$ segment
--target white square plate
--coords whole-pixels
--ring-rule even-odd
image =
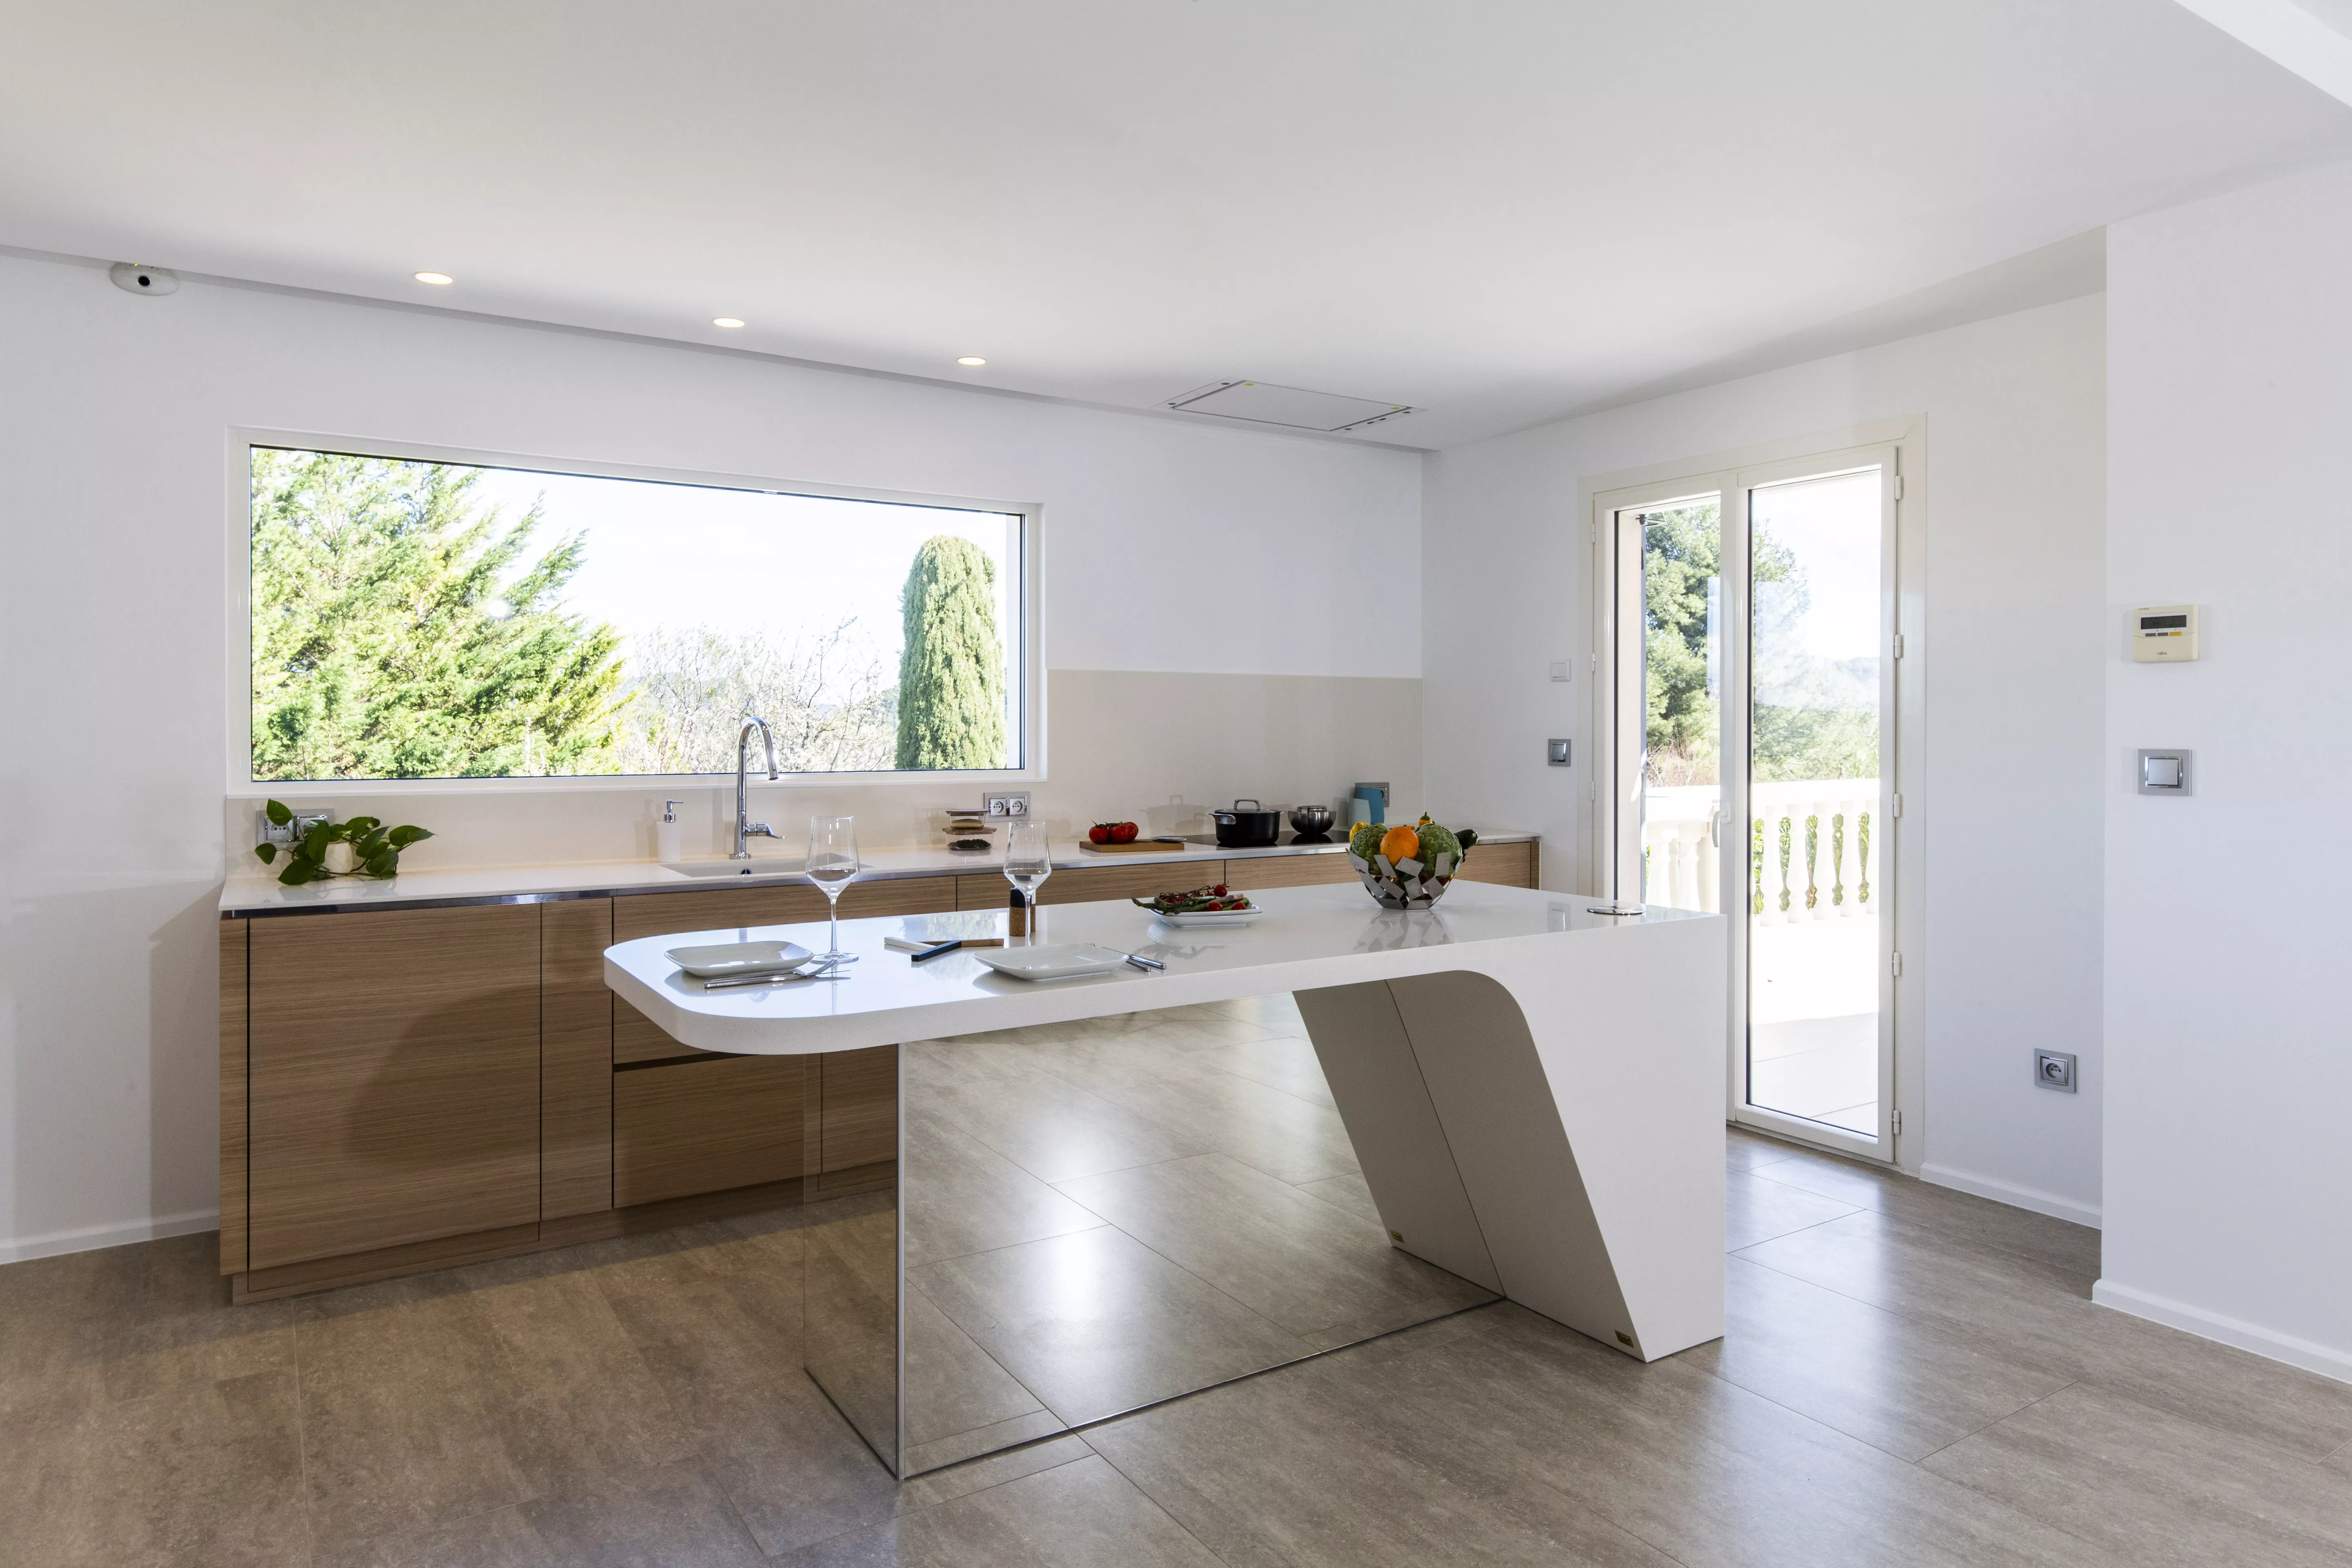
[[[784,972],[798,968],[814,957],[810,951],[792,942],[777,941],[759,941],[667,949],[665,955],[691,975],[706,978]]]
[[[967,950],[978,962],[1012,977],[1035,981],[1061,979],[1105,973],[1129,967],[1125,954],[1096,944],[1080,943]]]

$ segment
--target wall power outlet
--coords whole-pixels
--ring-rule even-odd
[[[2074,1054],[2036,1050],[2035,1056],[2035,1073],[2037,1085],[2045,1089],[2070,1093],[2077,1092],[2077,1058]]]
[[[991,817],[1026,817],[1029,814],[1031,796],[1028,792],[992,792],[983,795],[984,814]]]

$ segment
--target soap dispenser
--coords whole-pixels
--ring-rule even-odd
[[[674,808],[682,802],[676,800],[665,800],[663,813],[656,826],[656,859],[665,863],[674,863],[682,858],[681,841],[681,826]]]

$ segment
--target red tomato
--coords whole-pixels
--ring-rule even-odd
[[[1223,884],[1217,884],[1212,889],[1213,894],[1219,897],[1224,896],[1228,890],[1226,886]]]
[[[1115,832],[1113,825],[1106,824],[1096,824],[1087,830],[1089,842],[1099,845],[1114,841]]]
[[[1111,842],[1123,844],[1132,842],[1137,839],[1139,830],[1137,824],[1131,821],[1125,821],[1112,826],[1110,830]]]

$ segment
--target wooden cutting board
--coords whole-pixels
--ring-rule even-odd
[[[1081,847],[1087,851],[1098,854],[1174,853],[1207,847],[1178,839],[1155,839],[1147,837],[1125,844],[1096,844],[1088,839],[1080,839]]]

